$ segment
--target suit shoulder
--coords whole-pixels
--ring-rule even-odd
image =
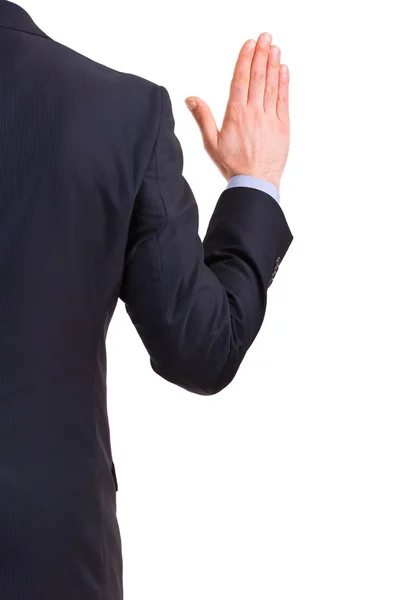
[[[74,72],[87,78],[96,78],[106,84],[126,87],[130,90],[132,89],[144,95],[148,95],[159,94],[159,85],[148,79],[138,75],[121,71],[101,63],[57,41],[51,40],[53,47],[54,64],[64,64],[66,68],[73,64]]]

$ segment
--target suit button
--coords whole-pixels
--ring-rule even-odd
[[[274,279],[277,272],[278,271],[281,260],[281,258],[282,257],[278,256],[275,263],[273,271],[271,275],[271,276],[268,287],[270,286]]]

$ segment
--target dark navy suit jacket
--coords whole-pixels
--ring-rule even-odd
[[[149,354],[152,369],[166,380],[197,394],[214,395],[231,382],[263,322],[269,287],[293,237],[278,203],[264,191],[239,187],[224,190],[216,203],[203,244],[198,234],[198,208],[192,191],[182,174],[183,155],[176,137],[170,97],[164,86],[103,66],[58,43],[39,29],[22,7],[0,0],[0,600],[122,600],[121,542],[116,514],[117,479],[112,458],[106,400],[106,333],[119,297],[122,301]]]

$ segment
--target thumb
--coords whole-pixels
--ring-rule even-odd
[[[217,137],[219,132],[214,118],[210,109],[206,103],[197,97],[188,97],[185,101],[186,105],[192,113],[198,125],[201,132],[204,144],[206,149],[214,147],[217,142]]]

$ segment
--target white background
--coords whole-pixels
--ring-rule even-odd
[[[177,135],[184,150],[184,173],[195,194],[200,210],[200,233],[203,238],[213,208],[226,183],[204,151],[199,130],[183,99],[196,94],[208,103],[221,127],[236,55],[245,40],[270,30],[290,68],[292,137],[290,155],[281,186],[281,204],[295,238],[270,289],[265,323],[232,384],[217,396],[200,398],[164,381],[152,372],[145,350],[120,301],[108,334],[108,399],[113,451],[119,483],[118,516],[123,539],[125,600],[290,600],[300,598],[307,600],[398,600],[398,500],[397,277],[397,65],[397,40],[391,2],[326,2],[282,0],[272,3],[255,0],[239,2],[166,2],[25,0],[20,2],[44,31],[62,43],[112,68],[140,75],[166,87],[172,99]]]

